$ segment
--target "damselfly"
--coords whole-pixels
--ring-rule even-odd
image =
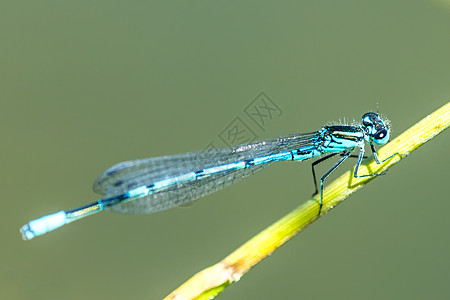
[[[313,175],[316,193],[320,191],[319,216],[322,208],[323,190],[324,179],[349,157],[355,148],[359,149],[354,175],[355,178],[380,175],[379,173],[363,175],[357,175],[363,157],[366,142],[370,145],[375,161],[380,164],[397,154],[391,156],[382,161],[379,160],[374,144],[383,145],[389,141],[389,127],[377,113],[370,112],[363,115],[361,125],[334,125],[322,127],[319,131],[303,134],[294,134],[231,147],[213,149],[196,152],[123,162],[115,165],[106,171],[94,182],[93,190],[104,196],[101,200],[80,208],[54,213],[29,222],[20,229],[24,240],[28,240],[53,230],[71,222],[107,209],[117,212],[133,214],[151,213],[182,205],[228,186],[251,175],[276,161],[303,161],[311,158],[323,156],[312,165]],[[342,157],[320,178],[320,189],[318,189],[314,168],[315,164],[338,154]]]

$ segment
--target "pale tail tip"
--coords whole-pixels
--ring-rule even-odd
[[[23,226],[20,230],[21,235],[23,240],[30,240],[35,237],[56,229],[66,224],[66,211],[61,211],[50,215],[44,216],[38,219],[30,221],[29,223]]]
[[[23,240],[31,240],[34,236],[34,235],[30,230],[28,224],[23,226],[20,228],[20,232]]]

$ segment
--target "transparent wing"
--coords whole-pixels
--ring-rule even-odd
[[[269,165],[270,163],[256,166],[250,168],[225,172],[213,175],[209,177],[195,181],[183,184],[182,186],[164,190],[147,196],[113,206],[110,209],[116,212],[130,214],[140,214],[151,213],[183,205],[205,196],[237,182],[251,175]]]
[[[134,188],[155,183],[159,181],[172,178],[191,172],[200,171],[204,169],[235,162],[243,161],[254,158],[278,153],[300,148],[313,142],[317,132],[305,134],[294,134],[237,146],[213,149],[196,152],[122,162],[105,171],[95,182],[93,187],[94,191],[108,198],[123,194]],[[155,192],[151,195],[112,207],[112,210],[125,213],[148,213],[166,209],[192,201],[236,182],[264,168],[267,164],[236,170],[230,170],[193,181],[177,185],[173,188]]]

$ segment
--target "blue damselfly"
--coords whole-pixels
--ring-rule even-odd
[[[21,228],[22,238],[27,240],[46,233],[71,222],[107,209],[117,212],[134,214],[151,213],[182,205],[228,186],[251,175],[276,161],[301,161],[321,156],[313,165],[313,174],[316,193],[320,192],[319,216],[322,208],[323,190],[324,180],[343,162],[349,157],[355,148],[360,149],[354,172],[354,177],[376,176],[381,174],[357,175],[364,153],[365,143],[369,144],[375,160],[379,164],[389,159],[397,153],[380,162],[374,144],[383,145],[388,142],[390,134],[388,124],[376,113],[370,112],[363,115],[361,124],[351,125],[332,125],[322,127],[319,131],[303,134],[293,134],[231,147],[213,149],[176,155],[122,162],[105,171],[94,183],[93,190],[104,196],[101,200],[80,208],[54,213],[29,222]],[[338,154],[342,157],[321,177],[319,189],[315,176],[314,167],[317,163]]]

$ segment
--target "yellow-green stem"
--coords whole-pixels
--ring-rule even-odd
[[[316,196],[291,212],[255,236],[217,264],[203,270],[195,275],[170,294],[164,299],[211,299],[233,282],[239,280],[248,270],[318,218],[318,197]],[[378,165],[373,159],[367,159],[362,163],[360,172],[373,173],[380,173],[391,167],[413,151],[450,126],[450,102],[411,127],[377,152],[381,160],[395,153],[400,153],[404,155],[396,155],[384,163]],[[353,178],[353,170],[348,170],[325,188],[324,192],[323,205],[321,216],[341,202],[351,194],[376,177]]]

